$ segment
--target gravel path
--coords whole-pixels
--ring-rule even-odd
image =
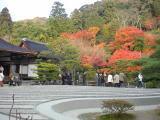
[[[36,110],[37,106],[50,101],[54,101],[61,100],[79,98],[103,98],[107,99],[112,98],[124,98],[128,97],[137,98],[141,97],[146,98],[145,100],[141,99],[137,100],[139,101],[134,101],[138,104],[149,104],[153,105],[157,104],[158,99],[160,102],[160,89],[148,89],[128,88],[117,88],[105,87],[85,86],[73,86],[63,85],[65,86],[57,85],[51,85],[47,86],[16,86],[8,87],[10,86],[0,87],[0,113],[7,114],[8,114],[12,104],[12,96],[14,93],[15,97],[15,103],[14,108],[11,115],[15,116],[16,114],[16,108],[19,114],[20,113],[23,118],[25,118],[28,116],[33,116],[34,120],[49,120],[49,118],[48,117],[43,115]],[[63,106],[61,106],[57,105],[54,109],[54,107],[51,109],[55,110],[60,113],[59,114],[63,115],[64,112],[70,111],[70,108],[72,108],[72,110],[77,109],[79,109],[80,105],[78,102],[77,107],[76,104],[72,105],[76,107],[69,107],[68,107],[64,102]],[[93,105],[85,103],[87,104],[87,108],[93,107],[91,106]],[[98,106],[99,104],[100,103],[95,104]],[[3,120],[5,120],[5,116],[4,119],[0,117]],[[147,98],[149,97],[150,99]]]

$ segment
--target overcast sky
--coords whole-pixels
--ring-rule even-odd
[[[0,12],[3,7],[7,7],[8,8],[11,15],[13,21],[21,20],[26,19],[31,19],[37,17],[48,17],[50,13],[51,9],[51,7],[55,1],[58,1],[64,4],[64,8],[66,9],[67,14],[69,14],[76,8],[80,8],[82,5],[94,3],[95,2],[100,0],[0,0]]]

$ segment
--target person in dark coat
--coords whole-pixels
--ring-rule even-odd
[[[121,72],[120,74],[119,72],[119,85],[121,88],[123,84],[125,79],[125,74]]]
[[[68,85],[72,85],[72,73],[69,73],[68,78]]]
[[[76,72],[75,77],[75,85],[78,85],[79,83],[79,72]]]
[[[105,86],[105,84],[104,73],[102,73],[101,76],[101,85],[104,86]]]
[[[95,85],[98,86],[98,73],[96,71],[95,76],[94,80],[95,78]]]
[[[86,72],[83,72],[82,76],[83,84],[84,85],[88,84],[86,82]]]
[[[98,73],[98,86],[101,86],[101,73]]]
[[[62,85],[65,85],[66,75],[64,71],[62,74]]]

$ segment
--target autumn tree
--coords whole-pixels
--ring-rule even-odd
[[[144,51],[149,50],[151,51],[147,51],[149,52],[152,52],[151,48],[152,49],[150,45],[153,44],[155,44],[154,40],[155,42],[156,38],[152,35],[147,35],[146,33],[145,35],[143,31],[135,27],[124,27],[126,28],[119,29],[116,33],[115,37],[115,41],[111,42],[110,45],[110,49],[114,50],[113,51],[121,49],[125,49],[133,51],[137,51],[146,52]]]
[[[95,42],[96,38],[95,40],[96,35],[99,30],[99,28],[97,27],[91,27],[87,30],[83,30],[72,34],[66,33],[61,34],[61,37],[64,38],[68,39],[72,45],[76,47],[80,52],[81,65],[86,66],[90,68],[93,68],[94,65],[98,65],[103,63],[104,62],[105,62],[106,53],[104,49],[103,48],[106,44],[107,43],[102,43],[97,45],[96,43],[95,45]]]

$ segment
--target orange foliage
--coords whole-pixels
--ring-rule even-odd
[[[94,38],[94,34],[86,30],[83,30],[72,34],[68,33],[62,33],[60,36],[60,37],[69,39],[80,40],[86,40],[87,41],[88,40],[89,41]]]
[[[110,42],[110,49],[113,50],[121,49],[121,48],[125,49],[129,49],[129,48],[134,46],[136,41],[136,37],[142,37],[144,36],[144,32],[141,30],[135,27],[126,27],[124,28],[123,28],[117,31],[115,37],[115,42],[114,40],[111,44]]]
[[[62,33],[61,36],[63,38],[68,39],[71,44],[77,48],[80,52],[82,64],[83,66],[87,66],[90,67],[94,65],[92,64],[97,65],[101,64],[105,62],[106,54],[105,50],[103,48],[106,44],[107,43],[102,43],[98,45],[95,45],[96,39],[95,40],[96,35],[99,30],[99,28],[97,27],[92,27],[87,30],[83,30],[75,33],[70,34],[68,33]]]
[[[83,56],[79,59],[81,59],[82,64],[87,64],[85,63],[89,64],[93,64],[91,63],[93,62],[91,57],[89,56]]]
[[[74,38],[74,39],[81,40],[88,40],[89,41],[95,37],[94,34],[86,30],[82,30],[82,31],[77,32],[73,34]]]
[[[66,39],[72,39],[73,37],[73,35],[69,33],[65,32],[63,33],[61,33],[60,37]]]
[[[102,48],[105,47],[106,43],[107,42],[103,42],[95,46],[98,48]]]
[[[152,21],[147,20],[149,21],[144,21],[144,27],[148,29],[152,29],[154,26],[154,22]]]
[[[144,37],[145,38],[144,41],[145,46],[146,46],[144,50],[143,49],[143,53],[147,55],[148,56],[154,52],[154,49],[150,46],[153,45],[157,45],[157,43],[155,41],[157,38],[151,34],[145,34]]]
[[[93,58],[89,56],[83,56],[79,59],[81,59],[81,65],[86,67],[86,66],[90,65],[91,66],[95,65],[98,66],[102,66],[106,65],[106,62],[104,62],[103,58],[96,58],[98,57]]]
[[[137,71],[141,69],[143,67],[141,66],[137,66],[133,67],[127,67],[126,70],[131,71]]]
[[[109,62],[109,63],[113,63],[117,61],[118,60],[122,60],[120,59],[127,60],[132,60],[141,58],[141,53],[136,51],[132,51],[120,49],[120,50],[115,51],[113,55],[110,57]]]
[[[94,34],[95,37],[98,32],[99,32],[100,28],[98,27],[91,27],[87,30],[90,32],[93,34]]]

